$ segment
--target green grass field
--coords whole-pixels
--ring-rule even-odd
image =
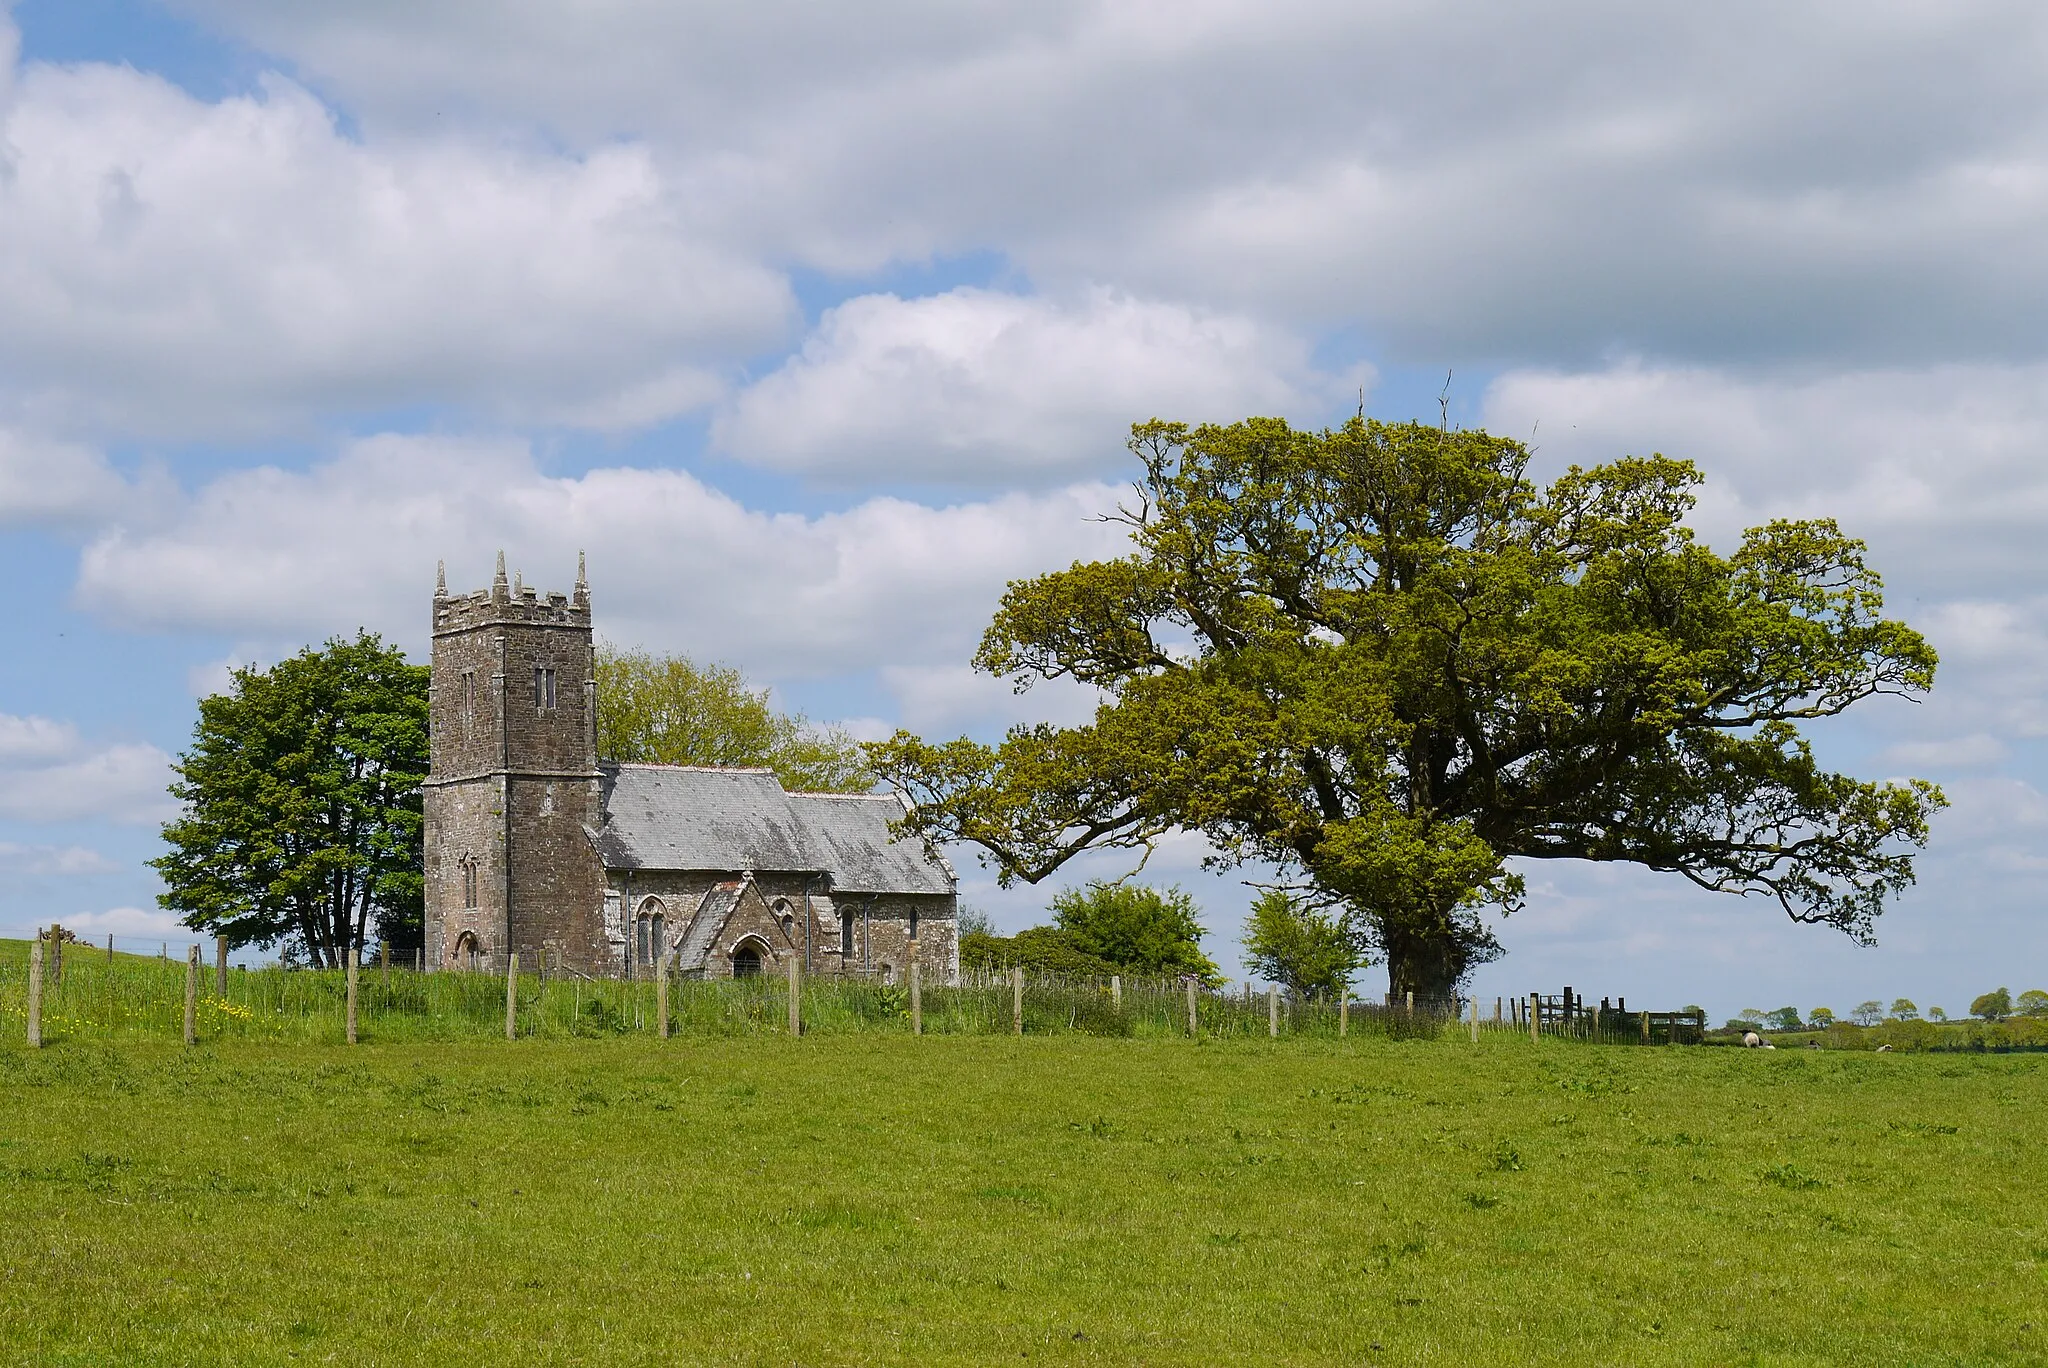
[[[2048,1058],[1641,1048],[1514,1040],[1190,1041],[873,1035],[366,1045],[69,1043],[40,1053],[0,1048],[0,1361],[24,1363],[695,1363],[2024,1364],[2048,1363],[2048,1170],[2041,1147]]]

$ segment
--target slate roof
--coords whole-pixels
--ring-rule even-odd
[[[693,871],[822,872],[830,875],[835,890],[859,893],[952,893],[954,886],[950,867],[927,854],[920,841],[891,841],[887,827],[905,811],[897,798],[887,795],[786,794],[771,770],[649,765],[605,767],[603,792],[605,824],[592,838],[606,868]]]
[[[918,840],[891,840],[888,825],[904,816],[905,808],[894,795],[846,795],[797,793],[786,796],[804,832],[807,847],[832,875],[834,891],[861,893],[953,893],[953,873],[942,860],[933,859]]]

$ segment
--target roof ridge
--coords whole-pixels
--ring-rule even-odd
[[[630,769],[742,774],[774,774],[772,767],[760,766],[732,766],[686,765],[657,762],[611,762],[617,769]]]

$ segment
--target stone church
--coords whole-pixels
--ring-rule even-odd
[[[957,975],[956,879],[948,863],[916,841],[892,839],[888,826],[904,812],[896,796],[787,793],[770,770],[603,763],[598,759],[591,601],[582,563],[572,594],[546,593],[507,580],[502,552],[491,588],[451,597],[442,571],[433,602],[430,703],[431,761],[424,794],[426,959],[438,968],[501,967],[507,954],[595,976],[648,976],[664,961],[678,974],[716,977],[785,971],[793,959],[809,974],[901,976],[915,940],[923,974],[938,983]]]

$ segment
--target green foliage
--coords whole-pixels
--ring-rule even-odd
[[[599,753],[606,761],[770,768],[792,792],[865,792],[874,782],[858,745],[841,730],[814,726],[800,714],[784,714],[771,707],[769,690],[751,688],[738,670],[718,664],[698,665],[685,656],[661,656],[599,643],[595,666]]]
[[[2012,1002],[2007,988],[2001,987],[1993,991],[1979,996],[1972,1001],[1969,1010],[1972,1015],[1987,1021],[1998,1021],[2012,1014]]]
[[[1085,848],[1144,847],[1176,828],[1203,832],[1227,863],[1265,860],[1307,880],[1387,962],[1392,989],[1442,997],[1474,965],[1499,953],[1485,913],[1517,907],[1523,885],[1505,863],[1513,857],[1626,861],[1680,873],[1713,890],[1773,896],[1794,919],[1834,926],[1865,942],[1886,900],[1906,886],[1941,793],[1926,782],[1870,783],[1821,770],[1797,727],[1878,694],[1916,694],[1932,686],[1936,655],[1916,632],[1882,616],[1881,584],[1858,543],[1826,521],[1769,523],[1724,557],[1696,543],[1684,522],[1700,477],[1689,464],[1653,456],[1568,472],[1544,490],[1526,479],[1527,449],[1489,434],[1360,419],[1320,434],[1259,418],[1228,426],[1140,423],[1130,444],[1143,466],[1127,558],[1080,564],[1011,586],[975,657],[978,669],[1016,681],[1072,678],[1105,696],[1089,725],[1016,727],[998,747],[898,736],[867,751],[878,774],[912,799],[911,830],[981,846],[1002,879],[1042,880]]]
[[[1919,1008],[1909,999],[1902,997],[1894,999],[1889,1010],[1889,1016],[1895,1020],[1908,1021],[1917,1019],[1919,1015]]]
[[[1809,1015],[1809,1023],[1815,1030],[1824,1030],[1835,1023],[1837,1019],[1831,1009],[1821,1006],[1813,1009]]]
[[[1772,1011],[1765,1018],[1765,1024],[1771,1031],[1797,1031],[1804,1025],[1799,1010],[1795,1007],[1786,1006]]]
[[[1349,988],[1353,974],[1367,962],[1356,942],[1337,919],[1276,889],[1267,891],[1253,902],[1243,942],[1249,967],[1262,978],[1282,984],[1294,995],[1332,997]]]
[[[1945,1022],[1949,1020],[1948,1014],[1939,1005],[1928,1008],[1927,1015],[1928,1019],[1935,1022]]]
[[[958,905],[956,925],[958,933],[963,936],[972,934],[992,936],[998,934],[994,919],[985,909],[970,903],[963,902]]]
[[[1850,1018],[1856,1025],[1871,1026],[1876,1024],[1884,1018],[1884,1009],[1882,1004],[1875,1000],[1867,1000],[1858,1004],[1850,1013]]]
[[[178,760],[171,789],[184,811],[162,829],[168,852],[151,862],[166,886],[158,900],[191,927],[227,936],[233,945],[285,942],[318,964],[337,964],[346,946],[364,944],[372,929],[400,946],[419,944],[423,904],[421,788],[428,767],[427,672],[368,632],[304,650],[269,669],[235,669],[227,691],[201,699],[192,745]]]
[[[2031,1017],[2048,1016],[2048,991],[2036,989],[2022,992],[2015,1001],[2013,1010],[2019,1015]]]
[[[960,938],[960,963],[964,970],[1005,970],[1019,966],[1034,974],[1108,977],[1119,972],[1118,966],[1081,948],[1071,934],[1054,927],[1034,927],[1007,938],[985,933],[964,933]]]
[[[1125,974],[1161,978],[1192,976],[1212,986],[1223,982],[1219,970],[1200,950],[1201,928],[1192,897],[1176,887],[1161,890],[1145,886],[1095,881],[1082,888],[1065,890],[1050,900],[1056,926],[1080,952],[1100,959]]]

